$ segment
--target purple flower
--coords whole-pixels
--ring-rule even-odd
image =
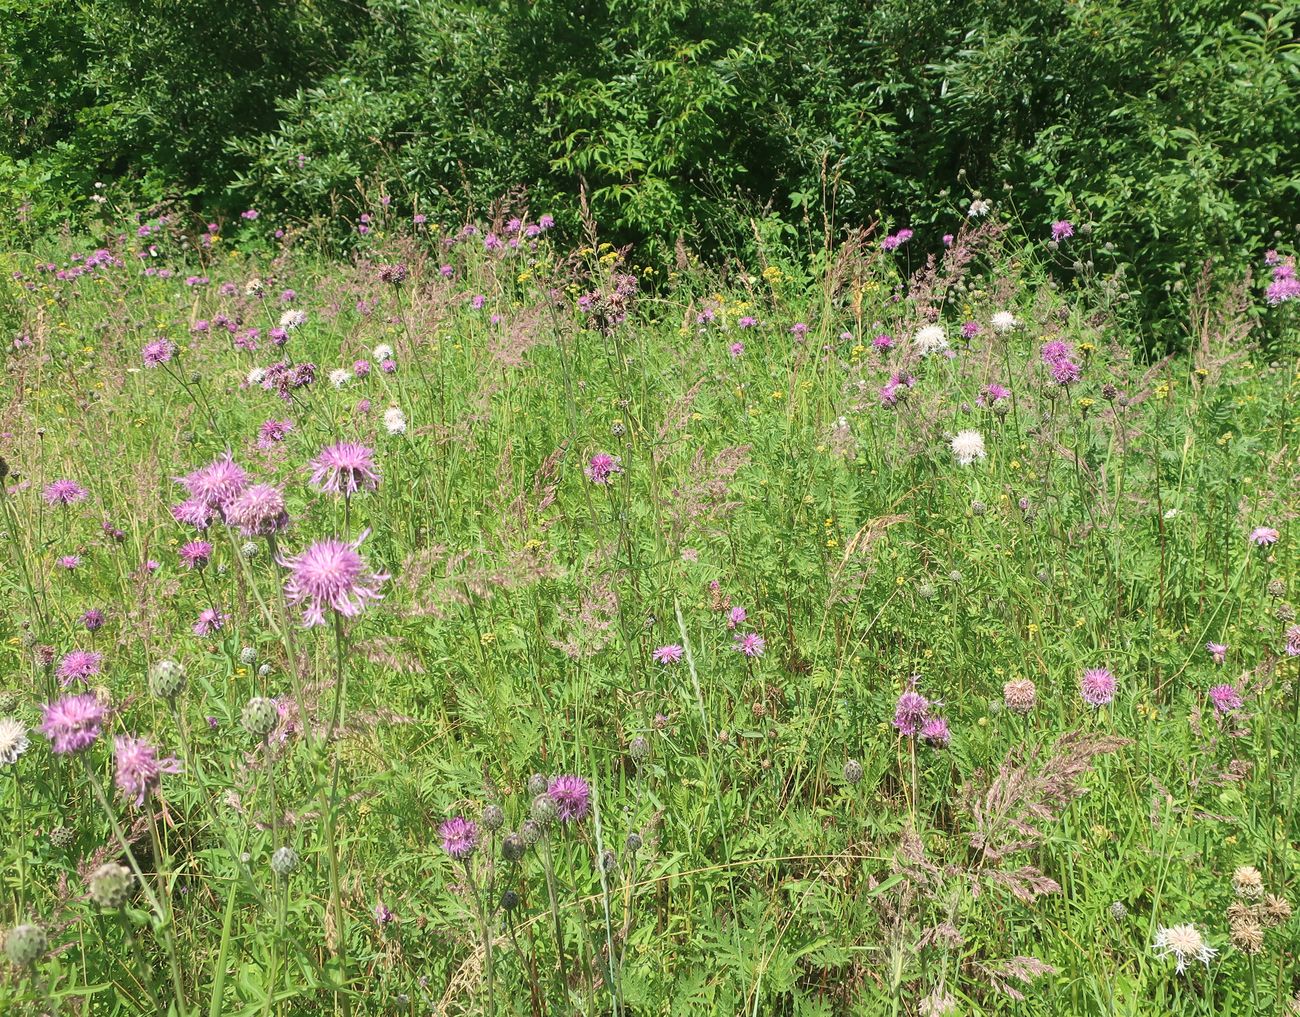
[[[913,689],[909,689],[901,694],[897,702],[893,725],[901,734],[915,736],[922,728],[931,705],[928,699]]]
[[[727,629],[735,629],[747,620],[747,612],[745,608],[740,606],[735,606],[730,609],[728,613],[727,624]]]
[[[1223,664],[1225,659],[1228,648],[1227,644],[1220,644],[1212,642],[1207,642],[1206,649],[1210,654],[1216,664]]]
[[[599,485],[608,485],[614,474],[622,473],[621,458],[602,452],[592,456],[585,470],[586,477],[593,483]]]
[[[372,491],[377,487],[380,477],[373,460],[373,450],[365,445],[349,442],[341,442],[324,448],[310,464],[312,470],[311,483],[321,492],[350,496],[364,490]]]
[[[213,607],[202,610],[191,629],[196,636],[205,637],[221,630],[229,617],[217,608]]]
[[[1256,527],[1249,535],[1249,539],[1258,546],[1263,547],[1269,546],[1277,542],[1280,537],[1279,531],[1271,527]]]
[[[912,238],[913,234],[912,230],[904,228],[892,235],[886,236],[881,242],[882,249],[888,251],[893,251]]]
[[[171,507],[170,511],[176,521],[200,530],[206,529],[210,524],[214,514],[213,510],[206,502],[192,498],[186,500]]]
[[[59,566],[69,571],[76,570],[82,563],[81,555],[73,554],[60,557],[57,562]]]
[[[977,400],[980,405],[991,406],[995,404],[1002,399],[1009,398],[1011,394],[1010,390],[999,384],[994,383],[985,386]]]
[[[1086,703],[1095,707],[1101,707],[1112,702],[1116,689],[1116,679],[1110,670],[1105,668],[1094,668],[1085,670],[1080,681],[1081,696]]]
[[[248,209],[240,214],[241,218],[248,221],[252,221],[258,218],[260,213],[254,209]]]
[[[258,447],[264,449],[273,448],[276,444],[284,441],[289,432],[295,428],[293,422],[288,420],[280,421],[271,419],[264,422],[260,427],[257,442]]]
[[[1220,684],[1210,688],[1208,695],[1217,714],[1225,714],[1240,708],[1243,704],[1242,696],[1231,684]]]
[[[587,781],[577,775],[558,775],[550,780],[547,790],[548,796],[555,802],[558,818],[563,822],[577,821],[585,818],[590,809],[591,790]]]
[[[945,747],[950,743],[951,737],[949,726],[946,718],[939,716],[927,718],[922,725],[920,732],[921,737],[928,743],[937,747]]]
[[[357,616],[369,601],[382,599],[377,588],[390,577],[385,574],[372,572],[357,550],[370,531],[364,531],[355,542],[347,543],[331,537],[314,543],[297,556],[281,558],[280,564],[291,571],[285,585],[285,593],[290,603],[303,606],[306,627],[325,624],[324,609],[329,608],[347,617]]]
[[[981,328],[978,322],[972,321],[965,321],[961,327],[961,334],[963,338],[968,340],[974,338],[980,334]]]
[[[247,476],[243,468],[234,462],[232,453],[228,451],[211,463],[178,480],[191,496],[212,508],[222,511],[226,503],[242,492],[247,483]]]
[[[126,798],[133,799],[136,806],[143,806],[146,796],[158,789],[161,773],[176,773],[180,771],[180,763],[173,757],[158,759],[156,748],[144,740],[126,736],[118,736],[115,740],[116,784]]]
[[[43,719],[39,729],[51,741],[53,750],[56,754],[67,754],[80,752],[91,746],[99,737],[107,712],[92,693],[66,696],[43,707]]]
[[[1300,625],[1291,625],[1286,631],[1286,636],[1285,651],[1288,656],[1300,656]]]
[[[373,912],[376,923],[381,926],[390,923],[395,920],[396,915],[381,901],[376,904]]]
[[[85,682],[100,673],[104,654],[95,651],[73,650],[62,658],[56,670],[56,674],[60,679],[62,685],[66,687],[76,681]]]
[[[742,317],[738,320],[737,324],[739,328],[746,329],[757,327],[758,322],[756,318],[752,316],[747,315]]]
[[[766,646],[765,638],[755,633],[736,633],[733,638],[735,650],[749,658],[758,658],[763,656]]]
[[[667,644],[654,650],[652,656],[655,661],[661,664],[669,664],[679,662],[682,658],[684,651],[683,646],[676,644]]]
[[[160,338],[148,343],[143,347],[142,354],[143,361],[146,367],[155,368],[172,360],[176,352],[177,346],[168,339]]]
[[[83,625],[88,631],[93,633],[103,627],[105,623],[105,618],[104,614],[101,610],[92,608],[84,612],[81,617],[81,621]]]
[[[729,347],[729,352],[732,357],[737,359],[744,355],[745,351],[745,345],[741,342],[737,341],[732,343]]]
[[[452,857],[458,859],[467,857],[475,851],[478,841],[478,829],[476,823],[459,816],[447,820],[441,824],[439,828],[443,849]]]
[[[75,482],[69,479],[59,479],[50,483],[44,488],[43,497],[48,504],[68,506],[86,500],[87,492]]]
[[[275,486],[268,484],[253,484],[230,503],[227,508],[227,518],[231,524],[238,527],[244,536],[269,536],[283,531],[288,527],[289,519],[282,492]]]
[[[1074,229],[1072,223],[1067,220],[1058,220],[1051,225],[1051,235],[1053,240],[1059,242],[1074,235]]]
[[[790,327],[789,332],[797,337],[804,337],[808,331],[808,325],[802,322],[798,322]]]
[[[201,571],[209,562],[213,552],[213,545],[207,541],[200,540],[188,542],[179,549],[178,555],[184,565],[192,571]]]
[[[880,350],[884,350],[893,348],[895,344],[893,337],[887,334],[881,333],[876,336],[872,341],[873,348]]]

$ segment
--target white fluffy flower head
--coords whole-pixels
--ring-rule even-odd
[[[973,464],[977,460],[983,460],[986,456],[986,449],[982,434],[974,430],[964,430],[957,433],[951,440],[951,448],[959,464],[965,466]]]
[[[372,355],[374,360],[381,362],[392,358],[394,353],[393,349],[389,344],[383,343],[373,348]]]
[[[345,368],[339,368],[330,372],[329,379],[332,385],[336,388],[341,388],[345,385],[352,379],[353,375],[351,371]]]
[[[1,717],[0,722],[0,766],[10,766],[29,748],[29,740],[26,727],[19,721],[12,717]]]
[[[383,419],[385,427],[390,435],[398,435],[406,433],[407,427],[407,422],[403,412],[400,407],[394,406],[385,411]]]
[[[300,326],[306,322],[307,318],[307,313],[299,309],[290,309],[283,312],[279,320],[279,326],[287,330],[291,330]]]
[[[993,314],[991,318],[991,324],[995,331],[1000,334],[1006,334],[1016,329],[1019,323],[1014,315],[1008,311],[1000,311]]]
[[[253,368],[248,373],[246,377],[246,381],[249,386],[256,386],[261,384],[265,377],[266,371],[261,368]]]
[[[916,332],[913,338],[913,344],[920,355],[925,356],[944,351],[950,347],[944,328],[940,325],[932,324],[923,327]]]
[[[1175,956],[1176,960],[1176,969],[1179,973],[1184,971],[1189,960],[1199,960],[1207,966],[1218,951],[1206,943],[1201,934],[1193,924],[1188,923],[1171,927],[1160,927],[1155,938],[1154,949],[1159,957]]]
[[[972,202],[968,210],[968,216],[976,218],[985,216],[991,211],[992,203],[989,199],[978,199]]]

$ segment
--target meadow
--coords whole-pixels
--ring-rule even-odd
[[[5,257],[0,301],[5,373],[0,412],[0,897],[3,1014],[342,1015],[1190,1015],[1298,1013],[1300,693],[1296,683],[1297,445],[1294,252],[1261,237],[1252,276],[1188,271],[1180,354],[1148,356],[1111,238],[1082,217],[1022,222],[1010,201],[973,197],[936,230],[814,228],[801,243],[753,224],[753,258],[705,264],[682,243],[664,264],[603,242],[595,222],[565,237],[545,211],[503,203],[478,220],[440,223],[380,199],[351,224],[351,253],[329,259],[268,213],[213,222],[102,205],[98,225]]]

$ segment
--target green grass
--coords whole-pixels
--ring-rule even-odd
[[[3,924],[40,923],[50,951],[0,980],[5,1013],[352,1014],[1248,1014],[1280,1012],[1295,990],[1296,918],[1264,929],[1262,949],[1249,956],[1228,938],[1235,868],[1257,866],[1269,894],[1295,899],[1298,689],[1286,645],[1296,554],[1294,361],[1249,344],[1260,296],[1206,295],[1188,357],[1140,364],[1107,279],[1054,284],[1047,252],[989,227],[962,232],[953,248],[972,255],[931,290],[956,357],[913,355],[925,290],[876,245],[846,237],[811,278],[780,250],[723,278],[689,266],[665,279],[600,248],[483,252],[480,235],[448,249],[433,235],[378,229],[353,264],[327,263],[289,247],[249,254],[196,246],[171,225],[153,235],[160,257],[137,260],[138,239],[114,248],[125,262],[67,282],[13,257],[3,320],[23,341],[7,355],[0,452],[8,463],[0,585],[3,709],[34,729],[59,686],[53,667],[73,648],[105,654],[91,687],[113,708],[99,741],[80,755],[55,755],[42,734],[1,776]],[[172,519],[181,477],[229,450],[254,478],[282,485],[292,521],[280,554],[338,535],[390,578],[364,613],[304,629],[267,543],[213,523],[207,569],[186,571],[176,552],[199,534]],[[529,776],[565,773],[591,782],[591,814],[545,831],[516,864],[501,849],[535,807]],[[114,790],[112,735],[144,736],[182,764],[140,808]],[[307,461],[341,438],[373,446],[381,483],[346,500],[312,489]],[[127,863],[124,841],[146,881],[119,910],[87,900],[86,877],[105,860]],[[912,682],[952,727],[946,748],[894,730],[895,703]],[[1219,954],[1181,974],[1152,948],[1158,929],[1193,922]],[[318,364],[317,381],[285,402],[245,378],[283,356]],[[444,854],[436,828],[457,814],[480,822],[480,843],[468,864]],[[240,713],[254,696],[276,697],[288,714],[268,743],[243,730]],[[262,331],[255,353],[191,326],[224,313]],[[309,316],[280,354],[267,343],[286,287]],[[328,374],[391,344],[396,368],[332,387]],[[183,663],[188,682],[174,702],[150,694],[149,670],[162,658]],[[1113,704],[1095,709],[1079,697],[1082,670],[1098,666],[1118,677]],[[1052,339],[1072,343],[1081,378],[1055,384],[1039,352]],[[68,508],[45,504],[42,488],[66,476],[90,493]],[[1038,691],[1027,714],[1003,708],[1003,684],[1030,679]],[[988,456],[960,466],[948,438],[979,430]],[[162,335],[180,345],[170,364],[146,369],[140,349]],[[901,367],[916,377],[894,408],[882,405],[880,387]],[[1219,717],[1207,691],[1234,683],[1244,704]],[[642,281],[619,323],[614,290],[625,271]],[[607,485],[584,475],[598,452],[620,457]],[[198,612],[216,606],[228,616],[219,632],[195,635]],[[266,419],[294,421],[284,442],[257,446]],[[399,287],[378,280],[378,265],[403,261],[411,273]],[[287,880],[269,868],[282,845],[300,857]],[[736,652],[746,632],[766,640],[761,657]],[[1282,531],[1270,548],[1247,539],[1258,525]],[[382,414],[395,405],[409,426],[390,435]],[[991,382],[1013,393],[992,408],[980,396]],[[92,635],[79,619],[92,607],[108,618]],[[680,644],[681,661],[657,663],[654,649]],[[989,324],[999,310],[1019,320],[1005,335]],[[488,805],[504,810],[500,831],[482,823]],[[67,239],[52,261],[90,247]],[[1228,644],[1222,667],[1204,648]]]

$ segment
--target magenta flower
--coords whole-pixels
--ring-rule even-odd
[[[765,638],[755,633],[737,633],[734,637],[734,648],[743,655],[750,658],[759,658],[763,656],[766,646]]]
[[[881,246],[884,251],[892,251],[898,248],[908,241],[914,235],[912,230],[904,228],[900,230],[895,234],[887,236],[881,241]]]
[[[661,664],[669,664],[679,662],[682,658],[684,651],[683,646],[676,644],[669,644],[657,648],[653,652],[652,656],[655,661]]]
[[[745,347],[744,343],[738,341],[732,343],[729,347],[729,353],[734,358],[739,358],[745,354]]]
[[[69,479],[58,479],[45,486],[43,494],[44,500],[51,505],[69,506],[85,500],[87,496],[87,491],[75,482]]]
[[[936,716],[927,718],[922,725],[920,732],[921,737],[928,743],[937,747],[945,747],[950,743],[951,735],[948,723],[944,717]]]
[[[1220,684],[1211,688],[1208,693],[1217,714],[1225,714],[1240,708],[1243,704],[1242,696],[1231,684]]]
[[[747,329],[756,327],[758,323],[757,319],[753,316],[746,315],[741,317],[737,323],[738,327],[742,329]]]
[[[728,629],[735,629],[747,620],[747,613],[745,608],[740,606],[736,606],[731,608],[728,614],[727,625]]]
[[[42,733],[51,741],[53,750],[56,754],[67,754],[80,752],[91,746],[99,738],[107,712],[92,693],[66,696],[43,707]]]
[[[221,630],[228,619],[228,615],[224,614],[220,609],[214,607],[202,610],[191,629],[196,636],[205,637]]]
[[[204,501],[194,498],[190,498],[171,507],[170,511],[176,521],[199,530],[205,530],[210,524],[214,514],[213,509]]]
[[[373,450],[365,445],[349,442],[341,442],[324,448],[310,464],[312,470],[311,483],[322,493],[343,494],[346,498],[363,490],[374,491],[381,479],[373,461]]]
[[[1285,651],[1288,656],[1300,656],[1300,625],[1291,625],[1286,632],[1286,638]]]
[[[1263,547],[1269,546],[1277,542],[1281,536],[1277,529],[1270,527],[1256,527],[1249,535],[1249,539],[1258,546]]]
[[[885,350],[893,348],[895,344],[894,338],[887,334],[881,333],[874,337],[872,344],[873,348],[880,350]]]
[[[1058,242],[1074,235],[1074,229],[1072,223],[1067,220],[1060,220],[1053,223],[1051,227],[1051,235],[1053,240]]]
[[[396,919],[395,914],[381,901],[375,905],[373,913],[376,923],[381,926],[390,923]]]
[[[615,474],[622,473],[621,458],[602,452],[592,456],[585,470],[586,477],[593,483],[599,485],[607,485]]]
[[[297,556],[280,558],[280,564],[291,571],[284,588],[289,602],[304,607],[304,625],[308,627],[325,624],[324,609],[331,609],[346,617],[357,616],[369,601],[382,599],[377,588],[390,577],[385,574],[371,572],[357,549],[370,531],[364,531],[355,542],[347,543],[333,538],[317,541]]]
[[[928,699],[913,689],[909,689],[901,694],[897,702],[893,725],[900,733],[910,736],[916,735],[924,724],[931,705]]]
[[[180,773],[180,762],[173,757],[158,758],[156,749],[145,740],[119,735],[115,740],[116,784],[126,798],[133,799],[136,806],[142,806],[147,796],[159,787],[161,773]]]
[[[88,631],[93,633],[102,628],[105,623],[105,618],[104,614],[101,610],[92,608],[85,611],[81,617],[81,621],[83,625]]]
[[[1000,384],[994,383],[985,386],[977,400],[980,405],[987,406],[992,406],[1001,400],[1010,397],[1011,391]]]
[[[555,802],[558,817],[563,823],[584,819],[590,810],[591,790],[587,781],[577,775],[560,775],[550,779],[546,793]]]
[[[62,658],[56,670],[56,674],[64,687],[75,681],[87,682],[90,678],[100,674],[104,654],[95,651],[73,650]]]
[[[142,358],[146,367],[155,368],[171,361],[177,350],[176,344],[165,338],[160,338],[147,343],[142,349]]]
[[[1220,644],[1209,641],[1206,645],[1206,650],[1210,653],[1212,658],[1216,664],[1223,664],[1225,659],[1228,648],[1227,644]]]
[[[268,536],[281,532],[287,528],[289,519],[282,492],[275,486],[268,484],[254,484],[246,489],[227,506],[227,519],[231,524],[238,527],[244,536]]]
[[[184,565],[191,570],[200,571],[207,565],[211,558],[214,549],[211,542],[200,540],[186,543],[178,550],[178,555]]]
[[[1101,707],[1112,702],[1116,689],[1116,678],[1108,668],[1094,668],[1085,670],[1080,681],[1081,696],[1086,703],[1095,707]]]
[[[82,563],[81,555],[73,554],[60,557],[58,560],[58,565],[68,571],[72,571],[79,567]]]
[[[443,849],[452,857],[457,859],[466,858],[475,851],[478,841],[478,829],[476,823],[459,816],[447,820],[441,824],[439,828]]]
[[[191,497],[219,511],[246,487],[248,482],[246,473],[243,468],[234,462],[232,453],[228,451],[211,463],[179,479]]]
[[[266,421],[260,426],[257,444],[259,448],[266,449],[272,448],[277,444],[284,441],[289,432],[295,428],[293,422],[288,420],[280,421],[271,419]]]

